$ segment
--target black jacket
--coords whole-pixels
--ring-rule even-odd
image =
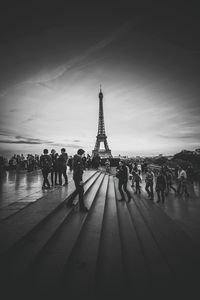
[[[82,181],[83,169],[83,165],[82,158],[78,155],[76,154],[75,156],[74,154],[72,166],[73,170],[73,179],[77,181]]]
[[[116,172],[116,177],[121,181],[128,181],[128,167],[124,165],[117,167],[116,171],[117,173]]]

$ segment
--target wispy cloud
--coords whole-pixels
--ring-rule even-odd
[[[9,139],[2,139],[1,138],[0,143],[9,144],[51,144],[52,142],[53,141],[38,139],[28,137],[24,137],[19,135],[16,136]]]
[[[59,66],[48,72],[44,72],[43,74],[39,74],[34,78],[21,82],[9,87],[9,88],[5,90],[0,92],[0,97],[3,97],[7,95],[10,89],[21,87],[21,86],[30,84],[32,85],[34,84],[39,85],[48,89],[52,91],[54,91],[54,89],[48,85],[48,83],[57,79],[61,77],[67,72],[73,69],[73,68],[80,67],[81,63],[83,63],[94,54],[99,51],[110,45],[113,41],[120,37],[123,33],[127,32],[132,26],[132,21],[128,21],[119,28],[118,28],[110,35],[89,48],[82,54],[75,57],[71,59]]]

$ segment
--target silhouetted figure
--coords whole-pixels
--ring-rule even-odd
[[[179,166],[178,175],[178,184],[177,193],[178,195],[182,195],[183,193],[187,196],[189,196],[189,194],[187,190],[187,175],[185,170],[184,170],[180,167]]]
[[[62,174],[65,180],[65,183],[67,186],[68,182],[68,178],[66,173],[67,169],[68,155],[66,152],[65,148],[62,148],[61,151],[61,153],[58,159],[58,165],[59,181],[59,185],[62,185]]]
[[[51,151],[50,157],[51,155],[52,162],[51,177],[51,182],[53,187],[53,184],[57,185],[59,183],[57,183],[58,167],[58,160],[57,162],[58,157],[58,153],[56,153],[56,152],[53,148]],[[54,178],[55,176],[55,180]]]
[[[192,166],[190,164],[186,170],[187,177],[188,181],[192,183],[193,185],[194,177],[194,171]]]
[[[170,171],[168,169],[165,174],[166,182],[166,186],[167,184],[166,189],[167,195],[169,192],[171,188],[175,193],[176,195],[176,190],[174,186],[173,187],[172,179],[172,175]]]
[[[71,155],[68,160],[68,165],[71,172],[72,170],[72,165],[73,159]]]
[[[152,172],[150,168],[148,168],[146,173],[146,177],[145,180],[146,184],[145,189],[147,193],[149,198],[151,199],[149,200],[153,200],[154,199],[153,186],[154,173]]]
[[[105,164],[107,174],[108,173],[110,172],[110,163],[109,159],[106,159]]]
[[[157,202],[159,203],[161,201],[160,197],[161,195],[162,201],[163,204],[165,200],[165,194],[164,194],[166,187],[166,180],[164,175],[162,171],[163,170],[161,170],[158,175],[156,179],[156,187],[155,187],[157,194],[158,198]]]
[[[87,159],[83,153],[82,159],[83,167],[84,171],[86,168],[86,161]]]
[[[40,160],[40,164],[42,171],[43,177],[44,179],[42,188],[45,189],[45,188],[49,189],[50,188],[50,184],[48,180],[48,174],[51,172],[52,162],[50,155],[48,155],[48,149],[44,149],[43,152],[45,154],[41,155]]]
[[[83,166],[82,155],[86,152],[82,149],[80,149],[76,152],[78,153],[74,155],[73,160],[73,179],[75,184],[76,190],[79,196],[79,205],[80,211],[84,212],[88,212],[88,208],[84,205],[84,191],[82,175],[83,175]],[[70,202],[69,200],[68,205],[71,206],[72,204],[71,200]]]
[[[130,193],[127,189],[127,185],[129,177],[129,172],[128,168],[125,163],[125,161],[121,161],[120,160],[119,165],[116,169],[116,176],[119,180],[118,184],[118,188],[122,198],[118,201],[125,201],[125,197],[123,191],[124,190],[125,194],[126,192],[128,198],[128,202],[130,202],[131,198],[131,194]],[[123,187],[123,190],[122,189]]]
[[[139,193],[140,195],[141,193],[141,188],[140,183],[142,183],[142,179],[141,179],[139,171],[136,173],[135,172],[135,177],[134,178],[136,186],[135,194]]]
[[[92,163],[90,155],[88,153],[87,158],[86,164],[88,171],[90,168]]]

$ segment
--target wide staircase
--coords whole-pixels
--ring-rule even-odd
[[[143,190],[141,195],[133,195],[130,203],[117,201],[121,198],[117,186],[118,182],[117,178],[102,171],[91,170],[84,173],[85,204],[89,209],[89,213],[79,212],[78,197],[75,192],[72,180],[66,187],[57,188],[43,197],[1,220],[0,225],[0,270],[1,294],[10,299],[22,298],[31,299],[95,299],[145,299],[149,298],[160,299],[194,299],[199,291],[200,253],[198,246],[183,229],[166,214],[160,206],[147,199],[146,195]],[[68,207],[67,202],[73,197],[74,207]]]

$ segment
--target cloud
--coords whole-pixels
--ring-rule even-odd
[[[195,133],[194,132],[188,133],[181,133],[181,132],[177,134],[160,134],[159,137],[166,139],[178,139],[176,140],[183,139],[188,140],[192,139],[199,140],[200,143],[200,134],[199,132]]]
[[[47,84],[47,83],[55,80],[61,77],[67,72],[74,68],[79,67],[80,67],[81,63],[82,63],[89,58],[91,59],[91,55],[92,55],[108,46],[115,40],[120,37],[123,33],[127,32],[132,26],[132,21],[128,21],[120,27],[115,30],[111,35],[98,42],[85,51],[84,53],[73,58],[59,66],[48,72],[46,70],[44,74],[39,74],[34,78],[21,82],[17,83],[14,85],[5,90],[0,92],[0,97],[3,97],[7,95],[10,89],[21,87],[21,86],[29,84],[34,85],[39,85],[48,89],[52,91],[54,91],[54,89]]]
[[[11,144],[51,144],[52,142],[52,141],[37,139],[33,138],[25,137],[18,135],[12,138],[16,138],[14,139],[4,139],[0,140],[0,143]]]
[[[14,141],[10,140],[0,140],[0,143],[9,144],[42,144],[40,142],[32,141],[18,140]]]
[[[33,121],[35,119],[32,117],[30,117],[25,120],[20,123],[22,124],[27,123]]]
[[[82,148],[82,146],[76,144],[72,144],[60,143],[51,143],[52,146],[59,147],[73,148],[78,149],[78,148]]]

